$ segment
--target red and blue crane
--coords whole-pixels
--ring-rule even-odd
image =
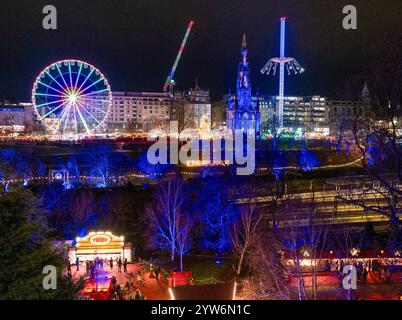
[[[163,89],[164,92],[168,91],[169,86],[175,85],[174,84],[174,75],[184,49],[189,35],[193,26],[194,22],[195,21],[190,21],[187,28],[185,35],[183,39],[178,53],[172,68],[164,84]]]

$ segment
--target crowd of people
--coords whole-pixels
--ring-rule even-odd
[[[96,279],[100,277],[107,277],[108,271],[113,273],[117,265],[117,273],[125,273],[127,281],[120,284],[114,274],[111,278],[110,297],[114,300],[144,300],[145,298],[142,292],[142,289],[145,284],[145,278],[144,276],[146,271],[143,262],[140,257],[136,262],[141,268],[137,271],[128,271],[128,265],[130,263],[127,258],[118,257],[111,257],[107,259],[105,258],[96,257],[92,260],[85,260],[85,275],[90,279]],[[155,278],[158,282],[161,272],[161,266],[155,266],[151,263],[149,266],[149,278]],[[80,271],[81,262],[78,256],[75,262],[76,272]],[[71,276],[72,271],[71,270],[72,266],[69,260],[67,263],[67,274]]]
[[[112,300],[144,300],[145,298],[141,290],[141,287],[144,282],[141,276],[141,274],[140,277],[140,281],[137,280],[136,286],[134,282],[128,281],[127,280],[124,286],[122,286],[118,283],[117,282],[117,278],[114,276],[112,276],[112,280],[111,297]],[[131,273],[129,277],[133,276]],[[141,273],[139,271],[138,274],[139,274]]]
[[[328,259],[327,264],[326,271],[337,271],[341,274],[345,265],[352,265],[356,268],[357,276],[358,280],[362,281],[366,281],[369,274],[376,277],[380,280],[384,281],[389,282],[391,278],[392,271],[389,265],[385,265],[376,259],[369,259],[365,260],[357,260],[345,261],[341,260],[334,263],[331,263]]]

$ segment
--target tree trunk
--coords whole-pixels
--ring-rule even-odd
[[[347,296],[347,300],[351,301],[352,299],[352,290],[350,289],[348,289]]]
[[[240,257],[237,269],[237,273],[238,277],[240,275],[243,261],[245,252],[243,251],[242,250]]]
[[[317,278],[317,274],[316,270],[313,270],[312,275],[312,292],[313,300],[317,300],[317,293],[318,289]]]
[[[302,275],[300,271],[300,263],[298,255],[296,258],[296,273],[298,281],[298,292],[299,300],[303,300],[303,296],[304,280]]]
[[[175,249],[174,245],[172,245],[171,250],[171,254],[170,261],[173,262],[174,261],[175,253]]]
[[[302,291],[303,284],[303,280],[299,278],[298,279],[298,292],[299,300],[303,300],[303,289]]]

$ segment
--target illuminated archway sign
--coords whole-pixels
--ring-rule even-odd
[[[90,237],[90,239],[89,239],[92,244],[99,245],[105,245],[111,242],[111,237],[107,235],[97,234],[95,235]]]
[[[122,257],[122,259],[127,258],[128,261],[131,261],[131,252],[132,244],[124,242],[124,237],[115,235],[110,232],[98,231],[89,233],[84,237],[77,237],[75,246],[69,247],[69,258],[71,263],[75,263],[77,256],[81,261],[90,260],[94,260],[96,257],[106,259]]]

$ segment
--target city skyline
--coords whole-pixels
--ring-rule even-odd
[[[163,1],[144,7],[141,2],[130,4],[123,1],[117,11],[123,14],[112,13],[105,22],[110,3],[96,4],[90,1],[80,5],[73,1],[67,6],[57,1],[59,29],[46,31],[41,28],[43,2],[39,1],[33,5],[30,11],[23,10],[24,2],[3,4],[2,12],[11,12],[0,23],[4,32],[0,32],[0,39],[4,44],[14,40],[0,55],[3,71],[0,77],[0,94],[2,98],[24,101],[29,100],[31,85],[38,73],[50,62],[65,58],[80,58],[99,66],[111,82],[113,91],[162,91],[163,83],[170,69],[186,25],[190,19],[194,19],[195,24],[176,74],[177,89],[184,90],[194,86],[196,76],[201,87],[210,89],[212,101],[221,100],[222,95],[234,89],[235,75],[232,71],[238,60],[238,39],[245,33],[248,39],[249,54],[251,62],[250,70],[254,88],[265,94],[274,94],[277,90],[276,80],[266,78],[258,73],[265,62],[266,56],[277,54],[278,18],[286,14],[290,19],[288,24],[289,56],[296,52],[307,71],[299,78],[292,78],[288,84],[288,95],[315,95],[334,96],[337,89],[348,76],[364,71],[364,65],[376,55],[375,43],[379,41],[375,32],[383,34],[398,30],[398,9],[395,1],[387,1],[382,5],[357,1],[358,15],[358,29],[349,31],[342,29],[342,8],[345,1],[337,1],[322,8],[313,3],[302,5],[290,0],[280,6],[272,2],[264,3],[257,1],[246,5],[236,1],[229,7],[223,3],[213,7],[212,15],[198,4],[175,4],[182,11],[179,18],[174,11],[162,10],[167,3]],[[372,16],[373,11],[381,10],[384,15]],[[136,25],[145,24],[153,27],[137,29]],[[333,14],[325,17],[328,9]],[[301,31],[302,37],[295,36]],[[367,50],[354,50],[363,47]]]
[[[269,301],[341,300],[402,300],[402,19],[402,0],[280,0],[119,0],[1,0],[0,11],[0,145],[0,300],[149,300],[131,307],[131,313],[140,318],[190,317],[213,314],[231,319],[238,316],[256,319],[259,309],[268,315]]]

